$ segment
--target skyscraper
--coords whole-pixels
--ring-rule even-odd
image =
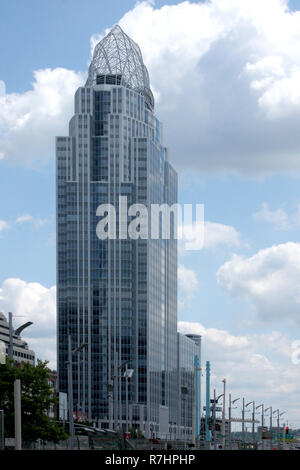
[[[177,202],[177,174],[169,162],[167,150],[162,142],[162,126],[154,114],[154,100],[150,87],[148,74],[138,45],[124,33],[119,26],[115,26],[108,35],[96,45],[86,84],[78,89],[75,95],[75,113],[69,123],[69,136],[56,137],[57,185],[57,330],[59,390],[67,393],[68,334],[72,339],[72,349],[87,344],[82,350],[72,356],[73,393],[74,409],[86,414],[91,419],[98,419],[104,427],[123,426],[127,419],[148,434],[161,432],[169,426],[170,431],[176,426],[178,391],[177,360],[177,240],[149,237],[129,238],[124,231],[124,222],[120,220],[120,206],[126,202],[126,210],[134,204],[142,204],[150,209],[152,204],[172,204]],[[96,231],[98,222],[97,209],[101,204],[112,204],[116,209],[116,225],[121,228],[117,238],[98,239]],[[124,378],[128,368],[132,371],[132,378]]]

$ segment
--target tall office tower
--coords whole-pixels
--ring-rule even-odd
[[[129,222],[134,220],[133,213],[139,208],[135,204],[144,204],[149,210],[152,204],[172,204],[177,202],[177,174],[168,161],[167,151],[162,142],[162,126],[154,114],[154,99],[150,89],[148,73],[139,48],[117,25],[95,48],[86,84],[78,89],[75,95],[75,114],[69,123],[69,136],[56,138],[57,174],[57,328],[59,390],[67,393],[68,336],[71,335],[72,349],[85,345],[81,350],[72,354],[72,367],[74,408],[92,419],[98,419],[104,427],[124,427],[128,416],[130,423],[149,435],[172,431],[176,424],[177,384],[177,244],[176,239],[147,239],[142,232],[138,239],[128,236],[126,223],[120,214],[130,208]],[[116,210],[116,238],[109,232],[106,239],[99,239],[96,232],[97,225],[102,218],[97,215],[97,207],[110,203]],[[149,219],[149,229],[156,224]]]

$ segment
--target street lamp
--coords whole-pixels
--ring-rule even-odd
[[[69,406],[69,422],[70,444],[70,450],[73,450],[74,442],[74,429],[73,408],[73,388],[72,365],[72,358],[73,354],[76,354],[83,350],[89,343],[84,343],[78,347],[72,350],[72,339],[70,333],[68,336],[68,360],[67,364],[68,374],[68,392],[69,398],[68,402]]]
[[[218,449],[217,448],[216,431],[216,404],[217,404],[219,399],[225,394],[223,393],[216,397],[216,391],[214,388],[214,392],[213,409],[213,434],[214,446],[214,450]]]
[[[187,431],[186,427],[187,423],[186,416],[186,405],[188,392],[188,388],[186,386],[182,386],[181,388],[182,400],[184,403],[184,447],[186,450],[186,435]]]
[[[269,409],[270,410],[269,414],[270,420],[270,436],[271,434],[270,443],[270,450],[272,450],[272,444],[273,446],[272,441],[273,441],[272,436],[273,438],[272,433],[272,407],[268,407],[265,411],[266,413]]]
[[[232,443],[231,440],[231,415],[232,405],[237,402],[241,398],[237,398],[232,401],[231,398],[231,394],[229,394],[229,450],[231,450]]]
[[[264,404],[262,404],[258,406],[257,405],[256,410],[260,408],[262,408],[261,421],[262,432],[263,434],[264,420],[264,412],[265,412],[264,408]],[[264,441],[262,438],[262,450],[264,450]]]
[[[126,431],[128,431],[128,422],[129,418],[128,407],[128,379],[131,378],[134,371],[134,369],[128,369],[127,366],[133,359],[128,359],[120,364],[117,369],[112,378],[113,384],[107,382],[107,388],[108,392],[112,392],[113,398],[113,414],[114,430],[117,431],[118,427],[118,413],[120,416],[121,421],[122,419],[122,410],[120,409],[123,401],[118,402],[118,387],[117,380],[120,376],[120,371],[126,366],[124,377],[126,380]]]
[[[128,362],[130,361],[127,361],[126,364],[126,369],[124,373],[124,376],[126,380],[126,433],[128,433],[129,414],[129,410],[128,395],[128,381],[132,376],[134,372],[134,369],[128,369]]]
[[[255,441],[255,402],[253,401],[250,402],[245,405],[246,409],[250,404],[253,404],[252,419],[252,435],[253,445]]]
[[[14,404],[15,426],[15,450],[21,450],[22,446],[22,439],[21,408],[21,383],[19,378],[14,381]],[[8,312],[9,320],[9,363],[11,367],[13,364],[13,328],[12,319],[13,315],[12,312]],[[16,335],[19,335],[24,329],[33,324],[33,322],[28,321],[19,327],[15,332]]]
[[[222,436],[222,449],[225,449],[225,415],[226,397],[226,380],[225,377],[222,381],[223,383],[223,398],[222,417],[222,432],[221,430]]]

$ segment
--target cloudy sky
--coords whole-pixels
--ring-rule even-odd
[[[298,342],[300,338],[300,190],[300,10],[298,0],[247,0],[173,1],[89,0],[84,2],[77,0],[12,0],[1,4],[0,35],[1,53],[0,74],[0,311],[14,311],[16,326],[28,319],[35,321],[26,338],[42,359],[49,359],[55,368],[55,190],[54,149],[55,135],[67,135],[68,121],[73,113],[73,95],[78,86],[84,84],[93,46],[117,23],[140,45],[149,74],[156,104],[156,114],[164,125],[164,141],[170,152],[170,158],[179,173],[179,200],[183,203],[203,203],[205,208],[205,240],[203,249],[194,251],[179,250],[179,327],[182,332],[196,332],[203,336],[203,361],[211,360],[213,386],[221,393],[222,379],[227,378],[229,392],[235,397],[243,397],[285,411],[290,425],[300,427]]]

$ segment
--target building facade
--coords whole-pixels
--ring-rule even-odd
[[[201,414],[201,371],[199,370],[201,366],[201,336],[195,335],[184,335],[178,332],[178,347],[177,351],[178,371],[178,402],[177,411],[178,415],[177,420],[178,424],[177,437],[185,441],[191,440],[193,428],[193,413],[195,413],[195,435],[199,435],[201,422],[200,420]],[[196,375],[198,373],[198,379]]]
[[[57,321],[58,371],[59,391],[67,392],[68,335],[71,335],[72,349],[85,345],[78,353],[72,354],[73,406],[91,419],[97,419],[103,427],[117,428],[125,425],[127,419],[138,424],[146,435],[152,432],[158,434],[167,421],[171,427],[177,425],[178,414],[177,409],[177,245],[171,224],[171,240],[160,237],[154,239],[142,233],[135,239],[127,233],[127,222],[122,219],[123,210],[129,213],[129,223],[134,220],[133,214],[137,215],[141,204],[148,209],[154,205],[177,203],[177,174],[171,165],[162,138],[162,126],[154,113],[154,99],[150,89],[148,73],[139,48],[117,25],[95,48],[86,84],[78,89],[75,95],[75,113],[69,123],[69,135],[56,137],[57,187]],[[99,206],[112,205],[115,209],[116,237],[112,236],[107,225],[108,237],[99,240]],[[133,370],[132,377],[126,379],[126,368]],[[154,222],[149,219],[148,235]]]

